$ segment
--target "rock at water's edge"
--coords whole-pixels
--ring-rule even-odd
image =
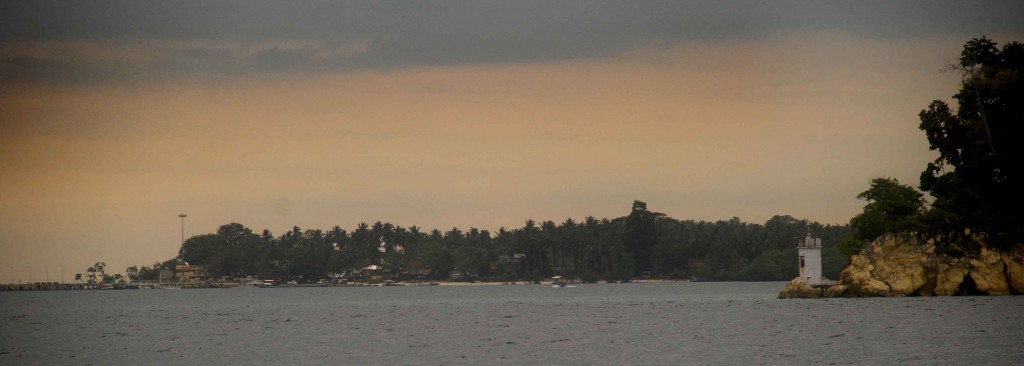
[[[823,289],[816,288],[799,279],[795,279],[788,283],[778,295],[778,299],[801,298],[818,298],[823,297],[824,293]]]
[[[980,250],[963,257],[953,257],[936,251],[935,241],[929,240],[922,242],[916,236],[907,234],[898,235],[888,234],[877,239],[865,247],[861,253],[852,257],[850,265],[843,271],[837,284],[824,291],[823,297],[929,296],[938,295],[1003,295],[1024,293],[1024,249],[1017,247],[1010,252],[1002,252],[990,249],[984,244],[979,244]],[[786,296],[789,289],[792,293],[801,293],[792,282],[780,293],[779,298],[802,297],[798,296]]]

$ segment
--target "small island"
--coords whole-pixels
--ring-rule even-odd
[[[797,277],[779,293],[779,298],[964,295],[1004,295],[1024,293],[1024,220],[1021,213],[1023,155],[1019,127],[1024,110],[1024,45],[1018,42],[1007,43],[1000,49],[995,41],[981,36],[966,43],[957,64],[947,66],[946,71],[958,72],[962,77],[961,89],[954,95],[959,107],[954,113],[945,102],[935,101],[919,113],[920,127],[925,133],[932,149],[940,155],[920,174],[920,189],[934,199],[926,200],[923,193],[894,179],[880,178],[873,180],[871,188],[857,196],[868,201],[864,211],[850,220],[856,234],[846,243],[848,248],[856,248],[849,264],[833,286],[815,286]]]

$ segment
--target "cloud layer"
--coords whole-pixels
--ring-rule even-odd
[[[5,2],[0,8],[0,82],[92,83],[133,81],[190,74],[211,75],[286,72],[350,72],[356,70],[390,70],[410,67],[558,61],[616,56],[642,48],[686,42],[755,41],[792,33],[841,32],[872,38],[943,36],[968,33],[981,29],[994,33],[1019,31],[1020,6],[1011,1],[976,3],[957,2],[673,2],[398,2],[205,2],[190,4],[159,2],[38,2]]]

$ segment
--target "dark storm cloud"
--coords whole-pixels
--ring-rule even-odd
[[[833,30],[879,38],[959,34],[977,35],[1019,31],[1020,6],[1007,1],[981,4],[961,2],[540,2],[142,2],[31,2],[0,3],[0,66],[3,81],[94,82],[100,80],[133,80],[185,73],[221,74],[284,71],[337,71],[489,63],[510,63],[593,58],[618,54],[639,47],[691,40],[754,40],[790,32]],[[140,55],[136,58],[103,57],[104,51]],[[107,46],[100,49],[81,49],[81,45],[96,42]]]

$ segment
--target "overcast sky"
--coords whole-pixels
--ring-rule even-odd
[[[1022,7],[1014,2],[570,2],[138,2],[0,1],[0,282],[29,280],[59,279],[62,264],[65,281],[101,259],[115,272],[175,256],[181,241],[179,213],[186,213],[185,236],[209,233],[230,221],[280,234],[294,226],[326,229],[382,221],[431,229],[520,227],[526,219],[561,221],[589,216],[612,218],[627,215],[634,199],[647,202],[650,209],[679,219],[718,220],[734,217],[758,224],[777,214],[826,223],[845,223],[864,206],[855,197],[874,177],[887,176],[914,185],[931,154],[916,115],[934,99],[950,100],[959,77],[939,70],[956,59],[964,42],[984,34],[1000,43],[1023,40]]]

